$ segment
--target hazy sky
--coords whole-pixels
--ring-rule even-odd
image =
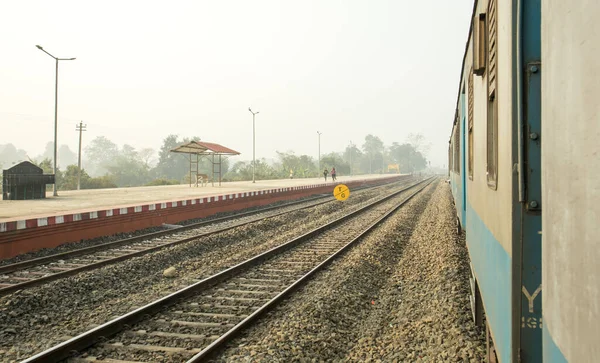
[[[45,144],[53,139],[55,63],[53,59],[36,48],[37,43],[57,57],[78,57],[73,61],[61,61],[59,67],[59,144],[67,144],[76,151],[78,138],[74,125],[81,119],[89,126],[83,143],[103,134],[119,145],[127,143],[137,148],[150,147],[159,148],[166,135],[200,136],[202,140],[220,143],[241,152],[244,160],[252,159],[252,117],[247,107],[260,112],[256,117],[257,157],[274,157],[277,150],[317,156],[317,130],[321,131],[321,152],[341,151],[352,141],[360,146],[368,132],[378,136],[387,144],[404,141],[409,133],[423,133],[432,144],[429,160],[440,166],[447,163],[447,143],[453,118],[461,64],[473,0],[441,1],[376,0],[326,1],[145,1],[5,1],[0,6],[0,143],[11,143],[34,156],[43,152]]]

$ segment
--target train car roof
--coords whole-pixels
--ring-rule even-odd
[[[461,88],[463,78],[464,74],[464,68],[468,50],[471,39],[471,35],[473,30],[473,21],[478,4],[478,0],[474,0],[473,8],[470,23],[467,40],[465,45],[465,49],[462,61],[457,95],[456,99],[456,103],[454,119],[452,125],[451,134],[449,140],[449,145],[452,140],[452,135],[457,119],[457,115],[459,104]]]

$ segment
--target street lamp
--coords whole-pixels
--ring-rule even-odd
[[[57,173],[57,103],[58,81],[58,62],[61,60],[74,60],[77,58],[58,58],[54,56],[45,50],[39,45],[36,45],[36,47],[50,56],[55,59],[56,63],[55,91],[55,105],[54,140],[54,166],[53,166],[55,178]],[[56,179],[53,185],[53,196],[58,196],[57,192]]]
[[[318,163],[319,173],[321,168],[320,159],[320,137],[322,133],[318,131],[317,130],[318,138]]]
[[[253,115],[253,178],[252,182],[255,183],[255,168],[256,164],[255,159],[255,115],[259,113],[257,110],[257,112],[253,112],[249,106],[249,110]]]

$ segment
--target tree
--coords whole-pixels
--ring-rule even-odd
[[[45,158],[39,162],[32,161],[32,164],[33,163],[42,169],[44,174],[54,174],[53,163],[52,159],[48,158]],[[58,191],[61,187],[63,182],[63,172],[59,169],[61,168],[57,168],[57,171],[55,175],[55,183]],[[50,190],[51,187],[46,188]]]
[[[226,174],[224,179],[228,181],[233,181],[252,180],[253,169],[253,165],[251,161],[241,161],[236,163],[235,163],[231,170]],[[255,178],[258,180],[263,179],[277,179],[280,175],[277,170],[268,164],[264,158],[256,161],[256,167]]]
[[[278,175],[277,170],[267,163],[267,161],[263,158],[256,161],[256,163],[255,178],[264,180],[269,179],[277,179]]]
[[[180,141],[177,135],[169,135],[163,140],[163,144],[159,152],[159,159],[153,174],[155,178],[184,180],[185,177],[189,181],[190,158],[190,154],[173,153],[169,151],[180,145],[196,140],[200,140],[200,137],[184,138]],[[198,169],[199,172],[211,175],[213,166],[211,161],[206,157],[201,157],[199,162]],[[222,161],[222,169],[223,175],[228,171],[229,163],[226,159]]]
[[[137,150],[136,152],[135,148],[127,144],[124,144],[121,149],[119,156],[121,156],[127,159],[132,160],[137,160],[139,156]]]
[[[363,150],[368,158],[369,162],[369,173],[372,173],[373,169],[373,162],[376,156],[380,154],[383,155],[384,147],[384,142],[378,137],[370,134],[365,137],[365,141],[363,145]]]
[[[37,166],[43,169],[43,173],[48,174],[52,174],[53,172],[53,164],[51,159],[50,158],[46,158],[37,163],[35,163]]]
[[[44,159],[48,158],[52,160],[54,155],[53,150],[54,150],[53,147],[54,143],[52,142],[47,142],[43,153],[42,155],[37,158]]]
[[[292,151],[284,152],[286,153],[277,151],[278,157],[280,161],[281,165],[280,169],[280,175],[283,179],[289,177],[290,170],[292,170],[294,177],[299,178],[309,177],[312,176],[316,176],[318,173],[317,167],[313,158],[307,155],[296,156]]]
[[[421,153],[424,157],[428,154],[431,147],[431,143],[427,142],[425,138],[425,136],[420,133],[414,134],[412,133],[408,135],[407,139],[407,143],[411,144],[417,152]]]
[[[104,175],[106,178],[90,178],[90,184],[99,187],[134,186],[139,186],[147,183],[152,179],[150,175],[150,161],[154,153],[153,149],[143,149],[140,153],[131,145],[125,144],[120,148],[114,143],[105,137],[101,136],[92,140],[86,149],[87,169],[93,171],[93,175]],[[82,178],[82,187],[83,189],[84,183]]]
[[[77,154],[71,150],[68,145],[63,144],[58,148],[57,153],[57,168],[61,168],[61,166],[67,166],[73,164],[77,164]],[[47,142],[45,148],[44,152],[36,157],[35,156],[35,160],[43,160],[48,159],[52,161],[54,160],[54,142]],[[50,173],[54,173],[51,170]]]
[[[354,174],[358,172],[357,165],[359,165],[360,161],[363,157],[361,150],[353,144],[347,146],[343,154],[343,158],[345,162],[349,165],[350,169],[350,174]]]
[[[301,177],[318,177],[319,173],[317,162],[313,157],[306,155],[301,155],[299,159],[299,163],[301,167],[300,174]]]
[[[329,153],[321,157],[321,164],[323,169],[328,168],[326,169],[331,170],[335,166],[338,175],[350,175],[350,167],[349,163],[345,162],[343,156],[339,154],[335,153]]]
[[[169,152],[181,144],[191,141],[188,139],[184,139],[180,142],[177,135],[169,135],[163,140],[163,144],[159,152],[159,159],[155,169],[155,177],[160,178],[173,179],[182,180],[187,175],[189,175],[189,167],[190,163],[189,159],[189,155],[175,153]]]
[[[119,154],[119,149],[117,145],[102,135],[92,140],[89,145],[85,149],[85,156],[87,168],[91,175],[104,175],[108,170],[108,168],[113,162]]]
[[[156,155],[156,151],[154,149],[150,148],[142,148],[138,153],[138,155],[140,159],[144,164],[147,169],[151,169],[151,168],[154,164],[156,160],[155,155]]]
[[[411,163],[412,171],[419,171],[425,169],[427,166],[427,161],[425,157],[420,152],[416,151],[418,152],[413,153],[411,159]]]
[[[78,159],[77,158],[77,154],[70,150],[70,148],[66,145],[61,145],[58,150],[57,152],[58,156],[57,157],[57,161],[58,165],[65,166],[73,164],[77,164]]]
[[[60,186],[60,190],[76,190],[77,188],[78,169],[77,165],[68,165],[64,173],[62,182]],[[81,186],[83,190],[85,187],[88,184],[90,177],[83,168],[81,171]]]
[[[390,156],[392,160],[400,165],[400,171],[403,173],[407,173],[424,169],[427,164],[426,158],[412,145],[407,143],[401,145],[396,142],[394,142],[390,148]]]
[[[143,185],[150,181],[149,171],[145,164],[139,157],[138,153],[135,148],[125,143],[121,149],[118,156],[107,166],[108,172],[112,176],[115,183],[119,186],[136,186]]]
[[[29,160],[27,154],[24,150],[16,148],[13,144],[9,143],[10,144],[0,145],[0,170],[5,168],[9,168],[16,164],[20,162]]]
[[[244,161],[240,161],[235,163],[229,172],[225,175],[225,179],[229,181],[233,181],[250,180],[252,179],[252,167],[251,162]]]

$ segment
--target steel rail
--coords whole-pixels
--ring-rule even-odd
[[[199,222],[166,230],[149,233],[137,236],[104,243],[79,249],[37,258],[16,263],[0,266],[0,273],[9,273],[29,267],[35,266],[61,259],[73,257],[116,247],[145,240],[164,236],[187,230],[203,227],[211,224],[218,223],[279,208],[282,208],[326,197],[321,195],[317,197],[270,207],[257,210],[239,213],[232,215]]]
[[[82,272],[96,269],[108,265],[187,242],[198,238],[202,238],[256,222],[332,202],[333,200],[328,199],[307,206],[244,222],[240,222],[233,225],[167,243],[103,260],[82,266],[26,281],[6,287],[0,288],[0,297],[24,289],[29,288],[71,276]],[[259,210],[240,213],[233,215],[200,222],[164,231],[155,232],[122,240],[107,243],[97,246],[93,246],[50,256],[42,257],[37,259],[9,265],[3,267],[21,266],[21,268],[7,269],[0,268],[0,273],[9,273],[21,270],[27,267],[33,267],[64,258],[79,256],[149,239],[210,225],[265,212],[275,209],[279,209],[328,197],[322,196],[265,208]],[[362,187],[366,189],[383,187],[381,185],[374,187]],[[413,179],[406,179],[401,181],[410,181]],[[37,260],[36,264],[30,263]]]
[[[74,353],[100,342],[104,341],[108,338],[167,307],[177,303],[184,299],[194,295],[236,275],[272,257],[288,250],[332,227],[336,226],[349,219],[412,188],[425,183],[430,184],[436,177],[431,177],[406,187],[374,201],[350,213],[312,230],[287,242],[193,284],[103,324],[35,355],[23,361],[22,363],[43,362],[55,362],[70,357]]]
[[[282,300],[310,279],[315,274],[333,262],[338,257],[364,237],[370,233],[380,224],[410,200],[433,182],[431,178],[426,184],[417,190],[383,215],[367,227],[349,242],[329,257],[293,283],[280,293],[218,338],[208,346],[187,361],[187,363],[192,363],[201,362],[218,352],[223,345],[233,340],[241,331],[249,326],[262,315],[271,310]]]
[[[289,211],[286,211],[258,219],[242,222],[215,230],[206,232],[167,243],[118,256],[96,262],[83,266],[37,278],[10,286],[6,287],[0,288],[0,297],[22,289],[29,288],[77,274],[86,271],[97,269],[101,267],[136,257],[197,239],[206,237],[246,225],[285,214],[317,206],[326,203],[331,202],[331,200],[327,200]],[[197,228],[214,223],[216,220],[197,223],[194,228],[186,226],[168,231],[160,231],[161,234],[151,236],[154,238],[167,234]],[[138,241],[138,236],[125,241],[116,241],[120,243],[109,247],[116,247],[121,245]],[[91,253],[100,251],[107,248],[94,250],[94,246],[84,249]],[[236,218],[224,217],[225,220],[220,220],[220,222]],[[77,256],[82,254],[69,255],[69,257]],[[49,260],[53,261],[58,258]],[[240,218],[240,215],[235,216]]]
[[[329,195],[318,194],[320,196],[290,202],[285,204],[267,207],[256,210],[238,213],[231,215],[169,229],[145,234],[115,241],[103,243],[92,246],[74,250],[10,264],[0,265],[0,274],[14,272],[29,267],[36,266],[57,260],[92,253],[119,246],[159,237],[222,222],[265,212],[276,209],[283,208],[328,197]],[[371,187],[367,186],[362,186],[355,188],[359,190],[368,189],[375,189],[398,182],[406,181],[411,179],[404,179],[385,184]],[[331,200],[327,200],[310,206],[315,206],[329,202]],[[274,216],[282,215],[280,214]]]

